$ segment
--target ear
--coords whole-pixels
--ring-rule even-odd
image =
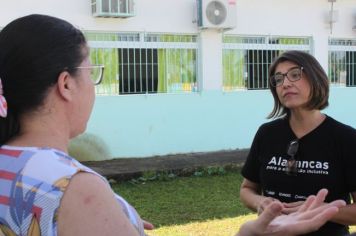
[[[57,90],[59,94],[64,100],[68,101],[72,101],[73,97],[73,90],[75,81],[73,80],[71,76],[67,71],[64,71],[60,73],[60,74],[57,81]]]

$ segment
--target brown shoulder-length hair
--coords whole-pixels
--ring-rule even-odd
[[[311,110],[315,109],[322,110],[328,106],[329,90],[329,81],[327,76],[325,72],[318,61],[311,55],[305,52],[293,50],[294,51],[287,51],[282,54],[274,60],[269,69],[269,79],[275,74],[276,67],[283,62],[288,61],[292,62],[303,68],[302,72],[304,76],[308,81],[310,85],[311,90],[308,103],[306,104],[306,108]],[[269,87],[272,93],[274,100],[274,107],[272,111],[267,118],[276,118],[284,116],[289,114],[289,109],[283,106],[277,96],[276,87],[271,86],[270,82]]]

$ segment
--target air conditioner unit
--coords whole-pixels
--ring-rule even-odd
[[[198,27],[203,29],[206,28],[229,29],[236,28],[236,0],[197,0],[197,19]]]
[[[134,0],[92,0],[91,3],[92,11],[92,15],[96,17],[114,17],[116,18],[121,17],[119,18],[131,17],[135,15],[134,10]]]

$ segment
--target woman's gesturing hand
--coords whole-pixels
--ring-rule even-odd
[[[339,208],[344,206],[347,204],[342,200],[337,200],[330,203],[323,203],[328,192],[326,189],[321,189],[316,196],[313,195],[308,197],[306,201],[302,204],[296,212],[287,215],[281,214],[283,209],[283,204],[277,201],[274,201],[267,206],[260,216],[256,220],[247,222],[242,226],[237,236],[289,236],[303,234],[317,230],[338,212]]]

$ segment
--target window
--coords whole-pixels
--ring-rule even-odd
[[[328,70],[328,74],[331,84],[339,86],[356,86],[356,40],[352,39],[329,39],[329,45]]]
[[[116,0],[101,0],[102,4],[102,12],[111,13],[115,13],[119,12],[118,9],[118,1]]]
[[[91,57],[92,63],[105,65],[105,70],[103,83],[96,88],[98,94],[133,94],[156,93],[171,93],[192,92],[197,91],[197,82],[196,78],[197,64],[197,42],[195,35],[173,35],[163,34],[115,33],[105,33],[85,32],[91,49]]]
[[[118,49],[119,63],[120,79],[119,83],[123,86],[120,87],[120,94],[150,93],[158,93],[158,54],[157,49],[135,49],[131,48],[127,49]]]
[[[103,17],[125,17],[134,16],[134,1],[132,0],[91,0],[91,4],[92,12],[94,16]]]
[[[307,37],[288,37],[254,36],[249,37],[243,36],[225,35],[223,38],[223,91],[230,91],[244,89],[266,89],[269,87],[268,78],[268,72],[269,66],[277,56],[284,51],[289,50],[301,50],[309,52],[311,51],[311,39]]]

